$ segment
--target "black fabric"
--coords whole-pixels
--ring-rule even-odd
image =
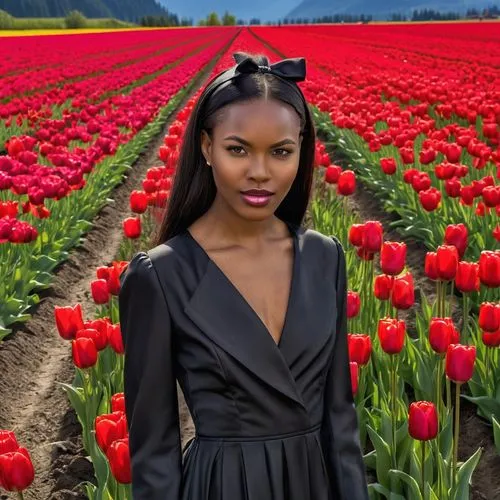
[[[351,389],[346,326],[346,272],[344,251],[338,240],[313,231],[289,227],[294,243],[293,277],[285,323],[280,341],[277,345],[258,315],[188,231],[149,251],[137,253],[122,276],[119,300],[121,328],[126,351],[124,381],[132,467],[133,499],[139,500],[368,500],[365,471],[359,442],[357,420]],[[196,426],[196,437],[181,451],[177,400],[176,379],[180,385]]]

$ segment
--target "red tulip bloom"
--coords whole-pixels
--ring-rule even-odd
[[[405,266],[407,247],[404,242],[393,242],[387,241],[383,243],[381,250],[381,268],[384,273],[390,275],[397,275],[401,273]]]
[[[93,340],[89,338],[80,338],[72,341],[72,351],[73,361],[76,366],[81,369],[85,369],[91,367],[95,365],[97,361],[98,354],[96,346]]]
[[[389,300],[390,296],[392,290],[394,278],[388,275],[383,274],[375,276],[374,285],[374,294],[377,299],[382,300]]]
[[[344,195],[346,196],[351,195],[354,193],[356,185],[356,180],[355,173],[350,170],[345,170],[339,175],[337,186],[337,190],[338,194]]]
[[[422,401],[417,402],[411,403],[409,410],[409,433],[412,438],[422,441],[432,440],[438,435],[438,417],[436,407],[432,402]]]
[[[437,189],[433,187],[419,192],[419,198],[422,206],[427,212],[433,211],[438,208],[441,200],[441,192]]]
[[[125,484],[131,483],[131,466],[130,462],[129,439],[127,437],[114,441],[108,449],[106,456],[107,456],[112,474],[118,483]]]
[[[0,430],[0,455],[10,452],[16,451],[19,447],[15,434],[11,431],[5,430]]]
[[[342,171],[342,167],[335,165],[330,165],[326,168],[325,173],[325,182],[329,183],[330,184],[336,184]]]
[[[106,414],[97,416],[94,423],[95,427],[95,434],[98,445],[103,452],[106,453],[109,447],[115,440],[125,438],[128,432],[126,416],[124,412],[118,411],[110,414]]]
[[[458,264],[457,273],[455,279],[455,285],[457,289],[464,293],[469,293],[474,291],[478,291],[480,287],[479,272],[479,265],[476,263],[468,262],[464,261],[460,261]]]
[[[479,314],[479,318],[478,322],[481,329],[488,332],[496,332],[500,327],[500,303],[485,302],[480,305]]]
[[[358,247],[362,246],[362,241],[363,233],[365,225],[363,224],[352,224],[352,225],[349,230],[349,233],[348,238],[350,243],[354,246]]]
[[[112,412],[125,412],[125,400],[124,393],[115,393],[111,398],[111,406]]]
[[[392,305],[398,309],[402,309],[402,310],[410,308],[414,303],[414,285],[413,278],[411,273],[407,273],[401,277],[397,277],[394,279],[392,295],[391,297],[392,301]]]
[[[439,278],[437,264],[437,252],[427,252],[425,258],[425,273],[428,278],[432,280],[437,281]]]
[[[369,361],[371,353],[372,348],[371,343],[371,339],[369,335],[359,334],[348,334],[348,343],[349,357],[350,361],[356,362],[359,365],[366,365]]]
[[[371,253],[375,253],[380,251],[382,245],[383,239],[383,229],[382,224],[378,221],[367,221],[364,225],[364,229],[362,233],[362,245],[363,249]]]
[[[147,193],[143,191],[133,190],[130,196],[130,207],[133,212],[138,214],[142,214],[147,210],[148,206],[148,202]]]
[[[404,346],[406,330],[404,321],[391,318],[384,318],[379,320],[378,327],[378,335],[383,351],[389,354],[396,354],[400,353]]]
[[[459,259],[458,252],[456,247],[451,245],[440,245],[437,250],[437,267],[438,275],[441,280],[449,281],[455,279],[458,267],[458,263]]]
[[[493,348],[500,347],[500,329],[495,332],[482,332],[482,340],[485,346]]]
[[[468,231],[466,225],[459,223],[461,224],[454,224],[448,225],[445,231],[445,235],[444,240],[445,245],[452,245],[456,247],[461,259],[464,254],[468,244]]]
[[[77,331],[83,328],[83,321],[81,305],[77,304],[75,307],[67,306],[61,307],[55,306],[54,310],[56,323],[58,331],[61,337],[66,340],[70,340],[74,339]]]
[[[460,340],[459,334],[455,327],[451,318],[431,318],[429,330],[429,341],[432,348],[437,354],[445,354],[450,344],[458,343]]]
[[[467,382],[472,377],[476,355],[476,346],[467,346],[459,344],[450,344],[446,354],[446,374],[449,379],[459,384]]]
[[[500,204],[500,186],[486,186],[482,191],[482,195],[484,203],[487,207],[493,208]]]
[[[480,255],[479,264],[479,275],[481,283],[488,287],[492,288],[500,286],[500,251],[482,251]]]
[[[16,451],[10,452],[0,455],[0,486],[8,491],[15,491],[19,492],[24,490],[30,486],[34,479],[35,473],[31,459],[28,450],[20,446]]]
[[[141,222],[140,218],[136,217],[129,217],[123,221],[123,225],[124,233],[126,237],[132,239],[136,239],[140,237],[141,233]]]
[[[107,304],[109,301],[110,295],[109,297],[109,292],[106,280],[102,279],[98,279],[91,282],[91,291],[94,302],[99,305],[102,304]]]
[[[355,362],[350,361],[350,365],[351,385],[353,395],[357,395],[356,394],[358,390],[359,376],[359,365]]]
[[[361,304],[360,297],[358,293],[353,291],[348,291],[347,296],[347,317],[350,318],[357,316],[359,313]]]
[[[394,158],[381,158],[380,163],[382,171],[387,175],[392,175],[396,172],[397,166],[396,162]]]
[[[110,324],[108,327],[108,340],[111,347],[115,353],[120,354],[124,354],[125,350],[124,349],[123,340],[119,323],[115,324]]]

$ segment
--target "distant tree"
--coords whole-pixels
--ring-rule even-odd
[[[249,24],[252,25],[260,25],[261,23],[260,19],[258,18],[252,18],[251,20],[250,18]]]
[[[206,19],[202,19],[198,21],[198,26],[207,26],[207,22]]]
[[[229,11],[226,11],[223,16],[222,19],[222,24],[225,26],[233,26],[237,24],[236,21],[236,17],[228,12]]]
[[[238,25],[242,26],[246,24],[246,21],[242,19],[238,19],[237,21],[237,25]]]
[[[14,18],[7,12],[3,10],[0,10],[0,29],[5,30],[12,29],[14,25]]]
[[[209,26],[220,26],[221,24],[221,22],[217,13],[216,12],[212,12],[207,16],[206,25]]]
[[[76,10],[71,10],[65,18],[65,24],[68,29],[81,29],[87,27],[87,19],[80,11]]]

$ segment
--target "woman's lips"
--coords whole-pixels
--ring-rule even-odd
[[[261,207],[267,205],[273,195],[273,193],[265,191],[259,192],[255,190],[249,190],[251,191],[242,192],[241,194],[244,202],[251,206],[256,207]]]

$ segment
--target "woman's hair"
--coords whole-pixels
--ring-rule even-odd
[[[274,214],[282,220],[297,226],[301,224],[308,206],[312,187],[315,151],[315,130],[311,114],[301,90],[296,83],[268,73],[257,72],[239,75],[220,86],[217,91],[210,93],[211,84],[226,72],[222,72],[211,80],[207,85],[194,106],[185,130],[173,184],[165,214],[158,231],[153,240],[153,245],[158,245],[181,233],[208,210],[216,197],[216,189],[211,168],[207,166],[201,147],[201,136],[204,129],[212,138],[212,131],[217,122],[220,110],[230,104],[264,97],[291,105],[300,116],[302,141],[298,171],[290,190]],[[269,66],[268,59],[263,55],[250,57],[259,66]],[[234,55],[236,60],[249,55],[238,53]]]

